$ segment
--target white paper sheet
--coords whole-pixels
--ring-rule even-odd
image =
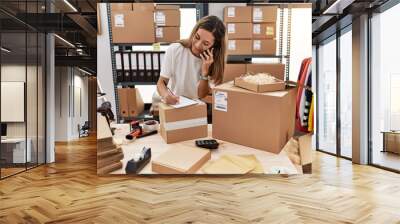
[[[170,105],[175,108],[180,108],[192,105],[198,104],[198,101],[193,100],[183,96],[179,96],[179,102],[177,104],[173,105]]]

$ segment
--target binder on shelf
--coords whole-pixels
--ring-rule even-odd
[[[138,77],[138,60],[137,53],[130,53],[131,67],[132,82],[133,82],[137,81]]]
[[[144,53],[138,53],[138,69],[139,73],[138,80],[136,81],[141,82],[145,82],[145,73],[144,68],[145,70],[144,63],[145,63],[144,60],[145,60]]]
[[[123,61],[122,65],[123,63],[124,75],[124,80],[125,82],[129,82],[131,81],[130,66],[129,53],[123,53]]]
[[[145,81],[148,82],[153,82],[153,78],[152,69],[153,71],[152,64],[152,53],[148,52],[146,53],[145,54],[145,69],[146,77]]]

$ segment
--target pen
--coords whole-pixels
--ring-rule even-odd
[[[165,83],[165,81],[164,79],[163,81],[168,91],[174,96],[176,95],[168,88],[166,81]]]

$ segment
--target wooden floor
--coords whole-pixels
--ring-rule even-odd
[[[87,138],[81,141],[57,145],[55,164],[40,167],[0,181],[0,223],[175,223],[374,223],[400,223],[400,175],[368,166],[352,165],[350,161],[336,158],[322,153],[317,153],[312,175],[303,175],[286,177],[278,176],[234,177],[134,177],[124,176],[102,177],[96,176],[96,143],[94,138]]]

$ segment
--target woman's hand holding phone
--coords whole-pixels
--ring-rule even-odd
[[[202,63],[202,76],[207,76],[209,73],[209,69],[213,62],[214,62],[213,55],[213,48],[203,51],[200,55],[200,59],[201,58],[203,62]]]

